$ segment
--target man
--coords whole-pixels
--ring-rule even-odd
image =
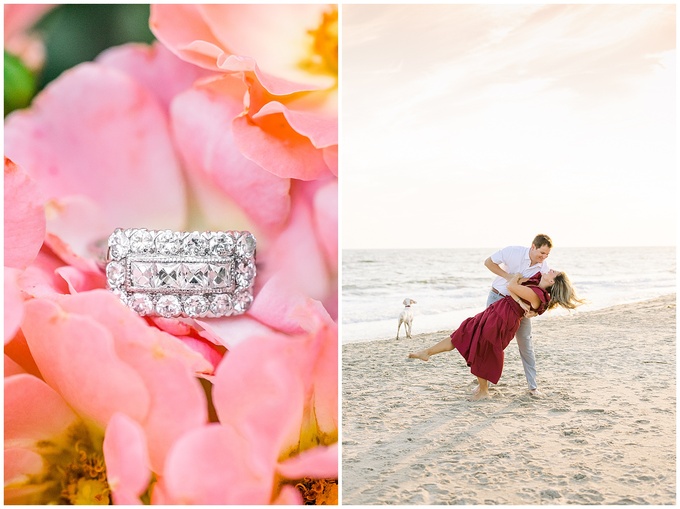
[[[508,246],[494,253],[484,261],[484,265],[492,272],[498,276],[493,282],[487,301],[487,307],[501,299],[508,294],[507,285],[513,274],[520,273],[524,278],[528,278],[540,272],[545,272],[549,270],[546,260],[552,248],[552,241],[547,235],[538,234],[532,242],[532,246],[528,248],[521,246]],[[535,316],[535,313],[527,313],[522,320],[515,336],[521,357],[529,389],[531,395],[536,397],[540,396],[536,380],[536,365],[531,332],[531,316]]]

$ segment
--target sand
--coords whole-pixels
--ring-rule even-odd
[[[492,399],[475,402],[467,401],[474,378],[456,350],[433,357],[429,362],[406,358],[408,353],[435,343],[451,332],[415,335],[409,339],[350,344],[342,346],[342,504],[347,505],[382,504],[552,504],[676,504],[676,321],[675,294],[649,301],[583,313],[534,319],[533,330],[541,398],[530,397],[515,341],[507,347],[504,372],[499,384],[491,387]]]

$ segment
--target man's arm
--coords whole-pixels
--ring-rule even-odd
[[[484,264],[490,271],[499,276],[500,276],[509,281],[514,275],[508,273],[501,268],[500,265],[492,261],[491,256],[485,260]],[[528,280],[530,278],[525,278],[520,275],[519,282],[520,284]]]
[[[507,280],[510,280],[511,275],[501,268],[500,265],[492,261],[491,257],[488,257],[484,262],[484,264],[490,271],[498,276],[502,277]]]

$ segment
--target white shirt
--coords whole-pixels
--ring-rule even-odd
[[[535,264],[532,265],[529,255],[530,249],[522,246],[508,246],[496,252],[491,255],[491,260],[510,274],[521,273],[523,277],[530,277],[534,275],[538,272],[544,273],[550,270],[546,262]],[[499,275],[491,285],[503,295],[507,295],[507,280]]]

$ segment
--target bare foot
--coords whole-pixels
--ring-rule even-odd
[[[426,353],[426,350],[422,350],[414,353],[409,353],[408,357],[411,358],[415,358],[419,359],[423,361],[429,361],[430,356]]]
[[[482,391],[478,388],[468,399],[470,401],[479,401],[477,400],[487,399],[491,397],[489,392],[487,391]]]

